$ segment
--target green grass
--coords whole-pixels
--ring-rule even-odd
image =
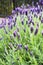
[[[18,15],[17,19],[16,23],[17,21],[17,26],[13,27],[13,29],[11,29],[9,33],[8,29],[6,25],[6,29],[8,33],[9,34],[5,34],[4,29],[0,29],[0,39],[2,36],[2,40],[0,40],[0,65],[43,65],[43,37],[41,33],[41,32],[43,29],[43,24],[41,24],[39,19],[37,18],[35,18],[33,17],[34,22],[40,22],[39,23],[40,27],[39,25],[39,30],[37,35],[34,35],[34,31],[33,33],[30,32],[30,28],[29,28],[27,24],[26,26],[26,21],[28,20],[27,17],[24,17],[24,25],[21,24],[20,15],[19,17]],[[13,34],[14,30],[16,30],[18,26],[19,30],[19,32],[18,32],[20,35],[20,39],[17,38],[19,37],[14,37]],[[22,49],[17,49],[16,43],[17,44],[22,44]],[[23,47],[26,45],[28,45],[28,50],[26,51],[27,50]],[[34,28],[35,30],[36,26],[36,23],[35,23]],[[26,30],[26,32],[23,31],[24,27]]]

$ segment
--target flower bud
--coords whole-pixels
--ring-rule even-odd
[[[30,26],[30,29],[31,33],[32,33],[34,29],[33,26]]]
[[[13,34],[14,36],[15,38],[17,34],[17,33],[16,29]]]
[[[38,32],[38,27],[36,27],[34,34],[35,36]]]

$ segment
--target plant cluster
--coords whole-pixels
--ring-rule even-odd
[[[12,10],[12,15],[7,17],[4,19],[2,19],[2,23],[0,23],[0,65],[43,65],[43,8],[39,6],[41,5],[37,4],[35,5],[37,6],[30,6],[29,3],[26,7],[24,4],[20,7],[15,8],[15,10]]]

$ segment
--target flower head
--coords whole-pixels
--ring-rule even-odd
[[[36,27],[34,34],[37,35],[38,31],[38,27]]]
[[[31,24],[30,28],[31,34],[34,30],[34,28]]]
[[[17,46],[19,50],[20,49],[22,48],[22,44],[18,44]]]
[[[13,33],[14,37],[16,37],[17,33],[16,29]]]

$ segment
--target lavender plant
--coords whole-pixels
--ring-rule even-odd
[[[1,21],[3,22],[0,24],[0,65],[43,65],[43,8],[41,7],[40,9],[40,5],[36,6],[30,6],[30,4],[27,8],[27,5],[25,8],[25,5],[21,5],[23,6],[21,7],[14,8],[16,9],[12,11],[12,15],[8,17]]]

